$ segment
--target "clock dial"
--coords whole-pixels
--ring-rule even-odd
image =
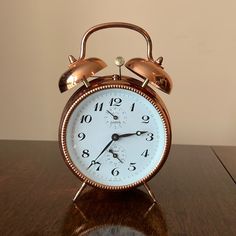
[[[100,185],[115,187],[121,187],[135,185],[145,179],[157,169],[162,162],[167,143],[167,136],[166,125],[162,117],[163,115],[160,110],[156,107],[146,98],[134,90],[115,88],[106,88],[106,89],[95,91],[76,104],[72,110],[68,113],[67,122],[65,126],[65,139],[67,150],[67,154],[74,168],[88,179]]]

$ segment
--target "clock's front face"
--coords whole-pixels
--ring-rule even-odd
[[[109,88],[94,92],[78,103],[68,117],[68,121],[65,126],[65,143],[67,155],[73,166],[88,179],[100,185],[113,187],[123,187],[129,185],[135,185],[149,176],[159,165],[162,161],[167,144],[167,136],[166,125],[159,111],[143,96],[133,91],[127,89],[113,88]]]

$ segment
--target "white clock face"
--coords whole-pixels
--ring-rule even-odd
[[[129,185],[134,185],[149,176],[159,165],[163,158],[167,143],[166,126],[159,111],[143,96],[131,90],[116,88],[110,88],[94,92],[78,103],[73,111],[69,116],[65,137],[68,154],[74,166],[87,178],[99,184],[114,187],[121,187]]]

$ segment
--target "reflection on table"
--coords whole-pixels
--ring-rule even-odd
[[[86,235],[93,236],[97,235],[106,236],[110,235],[123,236],[134,236],[167,235],[167,229],[165,221],[160,208],[158,204],[154,204],[148,195],[142,191],[137,189],[130,191],[119,193],[121,192],[104,192],[100,190],[92,189],[82,195],[75,204],[72,204],[66,215],[62,231],[64,235],[79,235],[81,236]]]

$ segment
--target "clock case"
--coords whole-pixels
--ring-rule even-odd
[[[75,59],[73,56],[69,56],[69,68],[61,77],[59,81],[59,88],[62,93],[76,86],[80,86],[76,92],[71,96],[64,109],[61,119],[59,129],[59,146],[65,162],[72,171],[83,183],[73,199],[75,201],[87,185],[108,190],[126,190],[143,184],[154,202],[156,202],[155,197],[147,183],[162,167],[168,156],[171,144],[171,132],[170,117],[163,101],[157,93],[160,90],[168,94],[171,92],[172,86],[172,81],[169,75],[164,70],[162,64],[164,58],[160,57],[155,61],[152,56],[152,42],[148,33],[143,29],[138,26],[129,23],[117,22],[111,22],[98,25],[91,28],[84,34],[81,43],[81,50],[79,59]],[[139,94],[146,98],[159,112],[165,125],[166,135],[167,137],[165,149],[160,163],[149,175],[133,184],[125,186],[108,186],[97,183],[89,179],[80,172],[75,166],[71,160],[67,149],[66,140],[66,129],[70,116],[77,105],[84,99],[91,94],[100,90],[108,89],[111,88],[118,88],[130,90]],[[124,63],[121,57],[118,57],[115,63],[119,68],[119,75],[96,76],[95,74],[106,67],[106,63],[102,60],[98,58],[85,58],[86,48],[86,42],[90,35],[96,31],[107,28],[127,28],[138,32],[144,36],[147,44],[147,59],[135,58],[130,60],[125,63],[125,67],[137,75],[139,78],[134,78],[121,75],[121,67]]]

